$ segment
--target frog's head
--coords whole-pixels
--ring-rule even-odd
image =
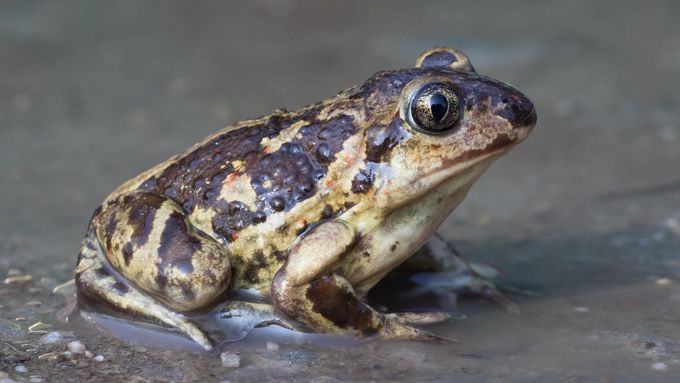
[[[422,54],[417,61],[416,68],[378,73],[366,82],[357,94],[363,98],[367,107],[368,125],[365,132],[366,166],[353,180],[353,192],[373,192],[378,203],[393,206],[412,201],[432,190],[446,188],[448,193],[464,194],[481,173],[498,157],[526,138],[536,123],[536,114],[532,102],[520,92],[509,85],[477,74],[466,56],[453,48],[435,47]]]

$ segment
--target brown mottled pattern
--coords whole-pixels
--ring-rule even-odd
[[[188,229],[185,222],[185,217],[178,212],[171,213],[166,222],[160,240],[160,245],[158,249],[158,257],[160,261],[157,274],[156,281],[161,288],[167,284],[167,268],[174,267],[184,274],[188,274],[193,271],[192,260],[193,255],[201,250],[201,244],[200,239],[188,233]]]
[[[323,276],[312,281],[306,291],[306,297],[313,305],[313,310],[334,324],[339,328],[344,329],[356,329],[368,334],[377,331],[374,327],[371,310],[364,304],[350,291],[344,286],[338,286],[335,282],[333,276]]]
[[[111,252],[112,248],[112,238],[116,230],[118,222],[116,218],[112,215],[107,217],[108,218],[108,222],[106,224],[104,231],[106,247],[107,251]]]
[[[234,170],[230,162],[236,160],[243,161],[247,164],[253,164],[262,154],[262,148],[260,144],[262,139],[275,137],[282,130],[289,126],[290,122],[280,115],[274,115],[269,117],[265,123],[247,126],[227,131],[205,142],[170,164],[157,176],[153,176],[143,183],[139,189],[158,192],[169,197],[180,204],[186,212],[192,210],[195,205],[208,206],[213,204],[219,195],[222,184],[227,175]]]
[[[316,182],[325,176],[326,169],[334,159],[335,154],[340,151],[345,140],[357,132],[351,116],[343,115],[320,122],[315,119],[319,112],[320,104],[301,114],[285,114],[272,116],[263,124],[242,127],[220,134],[184,155],[168,166],[157,176],[153,176],[143,182],[139,189],[163,194],[178,202],[186,212],[190,212],[194,206],[211,207],[217,210],[212,222],[214,231],[229,240],[239,231],[248,226],[264,221],[269,214],[290,209],[298,203],[314,195]],[[251,176],[251,185],[257,196],[257,206],[255,210],[251,210],[238,200],[225,201],[218,198],[227,176],[235,171],[231,161],[242,161],[245,174]],[[300,130],[297,138],[281,145],[277,151],[267,154],[261,144],[262,138],[273,138],[297,121],[310,121],[309,125],[303,126]]]
[[[137,248],[143,246],[148,240],[149,235],[153,227],[153,223],[156,212],[162,205],[165,200],[164,196],[154,193],[135,193],[126,195],[123,199],[121,207],[129,211],[128,219],[128,223],[133,229],[130,239]]]

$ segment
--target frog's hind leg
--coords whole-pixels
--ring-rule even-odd
[[[95,302],[103,302],[118,310],[157,320],[183,332],[207,350],[213,350],[212,342],[198,327],[180,313],[199,308],[211,302],[224,292],[229,282],[230,272],[227,250],[216,241],[192,227],[176,203],[162,196],[149,193],[136,193],[117,198],[96,211],[82,244],[76,269],[76,282],[79,296]]]

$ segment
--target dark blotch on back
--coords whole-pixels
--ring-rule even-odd
[[[183,215],[176,212],[172,212],[165,223],[164,229],[161,235],[160,244],[158,251],[158,255],[161,261],[158,267],[157,282],[162,288],[167,282],[166,270],[171,267],[176,267],[182,272],[187,274],[193,272],[192,258],[195,253],[201,250],[201,244],[199,238],[187,233],[187,227]]]
[[[289,121],[279,115],[273,115],[263,124],[242,127],[222,133],[182,156],[172,163],[157,177],[151,177],[140,186],[141,190],[158,192],[171,198],[181,205],[188,212],[198,205],[205,206],[213,204],[219,195],[222,182],[233,170],[231,162],[237,160],[244,161],[247,166],[257,161],[262,152],[262,148],[259,143],[265,137],[271,138],[290,125]]]
[[[319,166],[325,170],[334,159],[335,154],[341,150],[345,141],[357,131],[357,127],[354,125],[352,116],[344,115],[319,123],[315,123],[302,127],[299,131],[301,137],[298,141],[307,153],[313,154]]]
[[[188,214],[195,206],[214,207],[217,211],[212,222],[213,230],[228,240],[234,239],[239,231],[251,225],[266,221],[267,216],[275,212],[289,210],[298,203],[314,195],[316,183],[325,176],[327,168],[334,159],[335,154],[340,151],[345,140],[357,132],[351,116],[344,115],[325,121],[317,121],[322,104],[310,106],[303,114],[278,114],[270,116],[265,123],[231,130],[217,136],[178,158],[156,177],[150,177],[138,189],[162,194],[176,201]],[[251,177],[251,184],[257,196],[257,208],[253,211],[237,200],[221,201],[219,196],[227,176],[235,171],[230,163],[237,160],[244,163],[244,173]],[[301,120],[311,123],[299,130],[299,138],[283,144],[276,152],[266,153],[260,143],[263,138],[274,138],[282,130]]]
[[[317,181],[325,176],[325,169],[308,153],[304,150],[300,143],[294,141],[282,144],[279,150],[265,156],[248,168],[247,172],[251,177],[251,184],[257,196],[257,210],[263,211],[268,215],[272,213],[290,209],[298,203],[312,196],[315,191]]]

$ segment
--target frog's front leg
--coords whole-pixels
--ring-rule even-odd
[[[228,287],[231,272],[228,249],[212,238],[193,227],[178,204],[165,196],[146,192],[137,192],[120,196],[107,202],[95,212],[82,245],[76,270],[76,280],[79,295],[94,301],[107,303],[118,310],[158,320],[184,332],[208,350],[212,348],[211,342],[200,330],[181,313],[203,307],[215,301]]]
[[[356,234],[343,220],[336,219],[322,223],[302,238],[291,248],[287,262],[277,273],[272,284],[272,295],[277,309],[289,318],[298,321],[316,332],[378,334],[388,338],[411,339],[430,339],[439,338],[427,332],[408,325],[407,323],[426,323],[431,316],[384,314],[377,311],[361,299],[346,278],[333,271],[333,266],[339,262],[355,242]]]
[[[440,298],[441,304],[451,307],[456,305],[457,297],[462,294],[479,295],[498,303],[511,313],[519,313],[519,307],[498,290],[492,280],[495,275],[471,264],[461,257],[459,253],[439,234],[435,233],[421,249],[404,264],[404,268],[421,272],[412,276],[411,280],[422,288],[434,291]]]

